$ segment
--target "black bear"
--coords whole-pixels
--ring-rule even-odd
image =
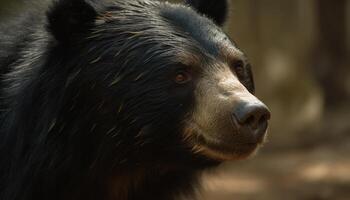
[[[254,83],[249,63],[243,54],[220,28],[225,21],[228,9],[226,0],[188,0],[182,5],[152,0],[111,1],[55,0],[45,10],[44,6],[34,7],[11,22],[2,22],[0,33],[0,70],[1,74],[0,129],[0,200],[11,200],[169,200],[192,194],[197,187],[197,175],[205,169],[213,167],[224,161],[244,158],[251,154],[263,141],[270,115],[266,106],[254,96]]]

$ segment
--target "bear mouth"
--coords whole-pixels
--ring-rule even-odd
[[[237,160],[244,159],[255,153],[256,151],[261,144],[261,143],[257,142],[247,143],[232,143],[228,144],[227,142],[219,142],[208,139],[205,138],[200,136],[199,138],[198,136],[198,141],[197,148],[199,148],[199,153],[203,154],[206,156],[215,160],[219,160],[223,161],[230,160]]]
[[[193,152],[203,155],[208,158],[220,161],[239,160],[244,159],[254,154],[257,150],[264,142],[264,140],[253,140],[249,139],[245,140],[235,140],[234,136],[231,139],[208,137],[208,135],[219,135],[217,134],[211,134],[207,133],[201,129],[197,126],[195,126],[195,129],[192,129],[192,134],[196,135],[193,139]],[[235,133],[238,134],[240,133]]]

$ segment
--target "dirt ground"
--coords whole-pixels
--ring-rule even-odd
[[[282,152],[266,152],[262,151],[257,155],[245,161],[241,161],[225,164],[218,169],[208,173],[203,177],[204,187],[204,191],[199,199],[208,200],[282,200],[350,200],[350,140],[345,140],[344,142],[320,145],[314,148],[290,150]]]

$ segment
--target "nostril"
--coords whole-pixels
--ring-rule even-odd
[[[267,113],[265,113],[261,116],[259,120],[259,124],[262,124],[266,122],[270,119],[270,115],[268,111]]]
[[[260,116],[260,117],[257,122],[257,124],[252,128],[257,129],[258,129],[258,128],[266,126],[267,122],[268,121],[270,117],[269,118],[269,114],[267,111],[266,113],[262,113]]]
[[[266,116],[262,116],[259,120],[258,124],[260,125],[261,124],[265,123],[267,121],[267,117]]]
[[[256,121],[254,116],[249,116],[243,123],[243,124],[247,124],[253,126],[254,126],[255,122]]]

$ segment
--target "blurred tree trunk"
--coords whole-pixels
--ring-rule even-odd
[[[326,108],[334,107],[338,105],[349,101],[349,96],[345,82],[349,74],[349,70],[347,66],[347,61],[346,30],[346,0],[328,1],[330,0],[318,0],[318,24],[319,30],[318,41],[314,53],[313,60],[312,62],[316,77],[324,91],[325,103]]]

